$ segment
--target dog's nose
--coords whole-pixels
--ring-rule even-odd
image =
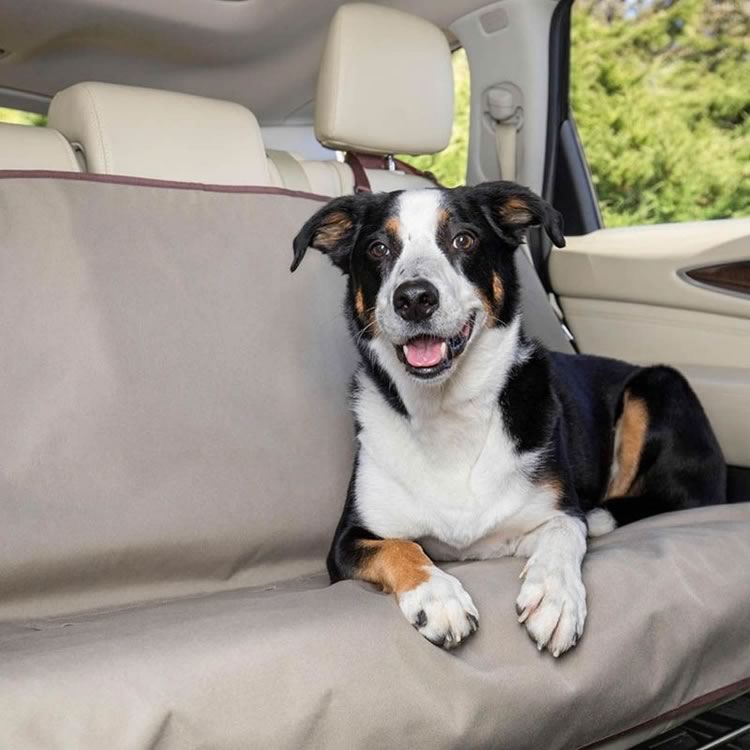
[[[393,299],[394,308],[400,317],[409,322],[422,322],[431,317],[439,305],[439,294],[437,288],[427,280],[419,279],[400,284],[395,291]]]

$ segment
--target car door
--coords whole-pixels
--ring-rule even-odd
[[[719,82],[713,60],[701,60],[701,54],[722,57],[722,44],[747,46],[747,36],[720,40],[694,34],[709,34],[704,15],[694,12],[696,3],[654,3],[640,10],[649,16],[627,18],[627,2],[622,17],[607,20],[606,13],[618,12],[613,3],[581,0],[571,14],[571,2],[561,2],[551,30],[551,68],[554,72],[550,93],[545,194],[565,214],[567,247],[536,254],[537,264],[549,291],[554,294],[579,351],[642,363],[662,363],[675,366],[688,377],[706,408],[730,466],[730,495],[750,498],[750,244],[750,196],[748,94],[738,93],[740,114],[735,123],[727,116],[724,128],[735,129],[730,140],[703,127],[693,129],[694,151],[683,140],[692,133],[683,113],[709,117],[722,96],[709,93],[704,104],[681,99]],[[646,32],[654,33],[675,28],[674,39],[660,42],[690,48],[683,69],[692,71],[695,80],[683,86],[675,67],[684,51],[655,55]],[[639,83],[644,97],[655,98],[648,86],[661,85],[660,100],[638,109]],[[731,65],[718,66],[727,90],[732,90]],[[647,58],[635,76],[626,67],[638,63],[638,50]],[[710,155],[719,138],[719,156]],[[664,75],[659,64],[673,67]],[[587,145],[590,141],[592,158],[587,161]],[[587,123],[578,129],[575,117]],[[730,31],[736,35],[745,33],[738,27]],[[712,158],[725,160],[717,168]],[[624,132],[625,145],[616,139]]]

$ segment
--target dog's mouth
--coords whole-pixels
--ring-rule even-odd
[[[442,338],[431,336],[421,335],[408,340],[405,344],[396,346],[397,356],[404,365],[408,372],[422,379],[431,379],[449,369],[457,358],[463,353],[474,329],[475,316],[473,313],[457,334],[449,338]]]

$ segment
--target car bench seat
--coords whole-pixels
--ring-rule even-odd
[[[355,581],[328,587],[323,562],[344,496],[353,455],[347,389],[355,358],[339,309],[344,281],[319,253],[289,275],[292,237],[324,199],[275,187],[247,185],[225,171],[225,187],[216,183],[215,160],[162,152],[184,172],[154,171],[129,147],[127,127],[110,129],[105,115],[103,130],[84,127],[76,134],[55,116],[55,123],[82,146],[90,171],[98,143],[107,145],[112,173],[43,175],[0,171],[0,312],[1,380],[0,420],[0,748],[431,747],[578,748],[704,701],[729,697],[750,687],[746,624],[750,619],[750,505],[740,504],[661,516],[617,531],[594,542],[584,565],[590,612],[585,635],[574,651],[557,661],[533,648],[513,612],[522,560],[509,559],[450,565],[474,597],[482,617],[479,633],[454,654],[438,650],[409,628],[392,600]],[[245,115],[223,123],[221,137],[247,151],[243,169],[262,169],[269,162]],[[154,162],[177,131],[154,128],[149,135]],[[198,98],[193,109],[214,104]]]
[[[509,559],[453,565],[481,611],[481,630],[455,654],[437,649],[408,627],[393,600],[350,580],[329,588],[323,570],[327,547],[343,501],[352,458],[352,432],[346,393],[355,358],[340,312],[343,278],[317,253],[294,275],[288,274],[292,236],[321,201],[282,190],[152,182],[75,174],[52,176],[0,173],[3,232],[0,238],[0,345],[3,351],[0,414],[0,748],[191,748],[580,747],[710,695],[740,692],[750,667],[745,627],[750,615],[750,506],[734,505],[665,516],[616,531],[594,543],[583,568],[591,608],[586,633],[575,650],[558,661],[535,650],[513,611],[522,561]]]

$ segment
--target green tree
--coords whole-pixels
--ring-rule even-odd
[[[466,53],[461,48],[452,55],[454,80],[454,117],[452,134],[450,142],[446,149],[436,154],[415,156],[398,156],[403,160],[421,170],[433,173],[440,183],[448,187],[453,187],[465,184],[468,147],[468,137],[470,106],[470,93],[469,68]]]
[[[0,107],[0,122],[25,125],[42,126],[46,125],[47,119],[45,115],[36,114],[23,111]]]
[[[750,17],[745,0],[577,0],[573,7],[571,79],[571,104],[607,226],[722,218],[750,215]],[[457,53],[453,55],[456,89],[454,130],[449,148],[435,155],[403,158],[421,169],[433,172],[441,183],[451,187],[465,181],[469,107],[469,71],[465,55]]]
[[[571,104],[607,226],[722,218],[750,214],[750,16],[743,11],[741,1],[681,0],[646,3],[618,3],[611,0],[578,0],[574,6],[572,35]]]

